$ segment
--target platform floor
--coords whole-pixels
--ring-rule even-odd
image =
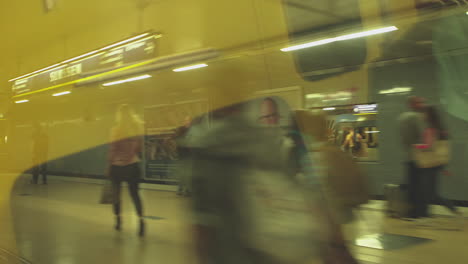
[[[0,263],[80,264],[107,263],[121,264],[134,263],[150,263],[187,264],[196,263],[191,239],[190,222],[189,198],[177,196],[174,192],[145,189],[141,189],[147,220],[147,236],[141,240],[137,235],[137,220],[127,192],[123,192],[123,231],[119,233],[113,230],[113,217],[110,205],[102,205],[98,203],[101,188],[100,184],[66,181],[57,178],[50,179],[48,185],[32,185],[28,183],[29,175],[24,175],[17,185],[12,200],[12,208],[17,252],[23,259],[14,261],[11,256],[0,250]],[[352,224],[345,226],[345,233],[351,245],[354,239],[365,235],[385,233],[431,239],[431,241],[394,250],[384,250],[352,245],[353,254],[364,264],[461,264],[468,263],[468,220],[463,221],[465,228],[460,231],[455,228],[460,226],[443,208],[435,207],[437,225],[430,227],[419,227],[411,222],[386,217],[383,212],[384,201],[373,201],[359,211],[359,219]],[[468,212],[464,208],[466,217]]]

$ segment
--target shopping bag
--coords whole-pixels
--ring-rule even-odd
[[[111,182],[112,181],[106,180],[103,186],[101,191],[100,204],[113,204],[114,202],[114,195],[113,188]]]
[[[450,146],[448,140],[439,140],[434,143],[432,147],[428,149],[422,149],[414,148],[413,155],[417,165],[420,168],[429,168],[436,167],[448,164],[450,159]]]

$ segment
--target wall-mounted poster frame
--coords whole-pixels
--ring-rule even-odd
[[[151,106],[144,109],[145,129],[144,168],[145,166],[144,175],[145,180],[157,182],[163,184],[176,184],[178,181],[176,173],[178,157],[179,156],[177,143],[178,139],[176,133],[177,130],[184,127],[188,128],[192,119],[208,111],[208,104],[207,100],[191,100],[169,104],[163,104]]]

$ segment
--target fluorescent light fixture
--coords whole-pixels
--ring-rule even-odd
[[[342,98],[338,98],[334,100],[342,101],[346,101],[352,99],[349,97],[344,97]]]
[[[65,91],[57,93],[56,93],[51,96],[59,96],[69,94],[72,92],[70,91]]]
[[[151,75],[147,74],[144,75],[138,76],[125,79],[123,79],[115,81],[102,84],[104,86],[110,86],[124,83],[136,81],[145,79],[153,77]]]
[[[201,63],[203,64],[198,64],[184,67],[180,68],[173,69],[174,72],[179,72],[191,70],[196,69],[203,68],[208,66],[207,64]]]
[[[306,97],[307,99],[311,99],[322,98],[325,96],[321,94],[307,94]]]
[[[360,32],[341,36],[334,38],[337,40],[335,41],[340,41],[358,38],[363,37],[380,34],[394,31],[398,30],[398,28],[394,26],[389,26],[391,27],[386,27],[377,29]]]
[[[297,45],[292,46],[281,49],[281,51],[286,52],[302,49],[303,49],[316,46],[323,45],[338,41],[342,41],[352,39],[369,36],[393,31],[398,30],[398,28],[394,26],[390,26],[388,27],[380,28],[356,33],[343,35],[341,36],[319,40]]]
[[[345,97],[343,98],[339,98],[325,99],[321,101],[326,102],[341,101],[346,101],[352,99],[349,97]]]
[[[404,93],[408,93],[412,91],[414,89],[410,87],[397,87],[395,88],[384,90],[379,91],[379,94],[391,94]]]
[[[323,108],[324,111],[332,111],[337,109],[334,107],[326,107],[328,108]]]
[[[192,65],[198,62],[206,61],[220,56],[220,51],[210,48],[193,51],[165,56],[134,64],[121,68],[116,69],[109,72],[103,72],[97,71],[94,73],[86,73],[86,78],[76,81],[76,86],[81,86],[96,83],[103,83],[121,79],[130,76],[136,76],[152,72],[170,69],[171,70],[182,65]]]
[[[292,46],[285,48],[281,49],[281,51],[286,52],[302,49],[303,49],[316,46],[328,44],[336,41],[335,40],[334,38],[327,38],[329,39],[324,39],[316,41],[310,42],[303,44]]]
[[[42,72],[55,67],[72,62],[73,62],[79,59],[87,57],[112,48],[115,47],[135,41],[145,37],[151,34],[152,33],[144,33],[124,40],[107,46],[75,57],[68,59],[56,64],[43,68],[27,74],[11,79],[8,81],[10,82],[21,79],[29,77],[37,73]],[[155,35],[154,37],[156,38],[162,36],[160,35]]]
[[[376,133],[380,133],[380,131],[367,131],[364,133],[371,134]]]
[[[30,101],[25,99],[24,100],[20,100],[14,102],[17,104],[29,102]]]

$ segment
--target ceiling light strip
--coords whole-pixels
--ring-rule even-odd
[[[199,64],[188,66],[183,67],[179,68],[173,69],[174,72],[179,72],[191,70],[196,69],[207,67],[208,65],[204,63],[200,64]]]
[[[65,91],[57,93],[56,93],[51,96],[56,96],[54,97],[59,96],[69,94],[72,92],[70,91]]]
[[[125,79],[123,79],[111,82],[105,83],[104,82],[103,86],[110,86],[125,83],[141,80],[149,78],[153,77],[152,76],[148,74],[146,74],[144,75],[138,76]]]
[[[286,52],[303,49],[327,44],[339,41],[341,41],[353,39],[363,37],[380,34],[394,31],[399,29],[395,26],[390,26],[388,27],[380,28],[356,33],[348,34],[332,38],[328,38],[297,45],[292,46],[281,49],[281,51]]]

